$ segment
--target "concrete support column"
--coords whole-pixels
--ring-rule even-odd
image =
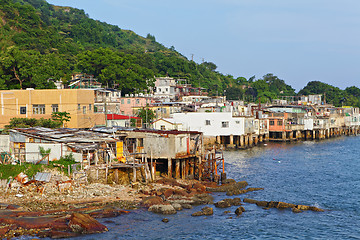
[[[245,139],[244,143],[245,147],[244,145],[245,148],[248,147],[249,143],[249,136],[247,135],[244,136]]]
[[[284,130],[282,133],[282,141],[286,141],[286,132]]]
[[[252,147],[253,145],[253,136],[251,133],[249,136],[249,146]]]
[[[243,148],[244,148],[244,137],[242,134],[240,137],[240,147]]]
[[[259,135],[259,142],[262,143],[263,141],[263,135]]]
[[[312,139],[315,140],[316,138],[316,132],[317,131],[313,130]]]
[[[230,145],[233,145],[234,143],[234,137],[231,133],[230,137],[229,141],[230,139]]]

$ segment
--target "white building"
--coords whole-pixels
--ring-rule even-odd
[[[177,92],[176,91],[176,80],[172,78],[168,77],[158,77],[160,78],[156,78],[155,85],[154,98],[157,98],[163,100],[167,102],[170,102],[171,100],[175,100]]]
[[[177,113],[173,114],[173,118],[175,122],[182,122],[185,130],[196,131],[203,132],[204,136],[219,136],[242,135],[246,134],[245,131],[245,117],[232,117],[232,112],[192,112],[190,113]]]
[[[153,128],[159,130],[180,130],[180,131],[184,130],[183,128],[183,124],[178,122],[175,122],[174,119],[170,118],[159,118],[161,119],[156,120],[151,124],[153,124]]]

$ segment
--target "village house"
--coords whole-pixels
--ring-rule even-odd
[[[153,121],[152,125],[154,129],[161,130],[185,130],[182,123],[175,122],[173,118],[161,118],[154,121]]]
[[[125,97],[121,97],[120,102],[120,114],[125,115],[134,115],[136,114],[138,109],[144,107],[148,105],[152,105],[154,102],[152,95],[139,93],[141,94],[126,94]]]
[[[106,126],[109,127],[124,127],[129,128],[131,127],[142,128],[142,119],[139,117],[130,116],[117,114],[107,114],[107,119]]]
[[[0,128],[4,128],[5,125],[9,124],[11,118],[34,118],[38,119],[43,118],[51,118],[51,114],[54,112],[68,112],[71,117],[70,121],[64,124],[66,127],[75,128],[90,128],[99,125],[105,125],[105,115],[94,112],[94,90],[86,89],[32,89],[30,88],[25,90],[1,90],[0,93],[1,114],[0,121]]]
[[[176,79],[169,77],[157,77],[155,83],[154,94],[154,98],[155,98],[162,101],[168,102],[176,100],[177,93],[176,86]]]

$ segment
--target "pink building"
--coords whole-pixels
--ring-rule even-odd
[[[155,102],[152,97],[147,97],[139,96],[137,97],[121,97],[120,102],[120,112],[121,114],[130,116],[134,115],[133,108],[138,107],[145,107],[147,104],[150,105]]]

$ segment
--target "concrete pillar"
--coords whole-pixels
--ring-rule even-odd
[[[243,148],[244,148],[244,137],[242,134],[240,137],[240,147]]]
[[[259,142],[262,143],[263,141],[263,135],[259,135]]]
[[[249,146],[252,147],[253,145],[253,136],[251,133],[249,136]]]
[[[313,130],[312,139],[315,140],[316,138],[316,132],[317,131]]]
[[[170,158],[168,158],[168,177],[171,178],[172,178],[172,159]]]
[[[234,143],[234,137],[231,133],[230,138],[230,145],[233,145]]]
[[[282,133],[282,141],[286,141],[286,132],[284,130]]]
[[[244,142],[244,146],[245,148],[248,147],[249,143],[249,136],[247,135],[244,136],[245,141]]]

